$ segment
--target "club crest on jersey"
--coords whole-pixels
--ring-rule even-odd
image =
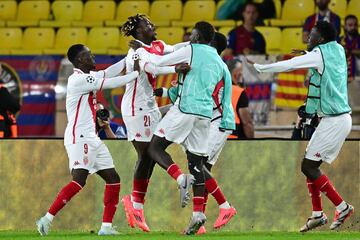
[[[149,137],[151,133],[151,131],[148,127],[146,130],[145,128],[145,133],[146,137]]]
[[[89,161],[87,155],[86,157],[85,155],[83,161],[85,166],[86,165],[90,162]]]
[[[87,82],[91,84],[95,82],[95,78],[92,76],[87,76],[86,79]]]
[[[84,154],[87,154],[88,152],[88,146],[85,142],[84,147]]]

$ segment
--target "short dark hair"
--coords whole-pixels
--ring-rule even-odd
[[[356,19],[354,20],[358,21],[358,19],[355,15],[349,14],[351,15],[347,15],[345,18],[345,24],[347,20],[352,19]]]
[[[77,44],[73,45],[68,49],[67,56],[70,62],[73,63],[74,63],[75,60],[77,56],[85,47],[85,45],[81,44]]]
[[[204,40],[208,43],[209,43],[213,40],[215,32],[214,28],[210,23],[203,21],[201,21],[196,23],[194,28],[198,30],[199,33],[203,39]]]
[[[142,14],[135,14],[137,15],[128,17],[128,20],[122,25],[120,29],[122,34],[125,36],[131,36],[135,37],[136,31],[136,30],[138,27],[140,22],[143,21],[150,21],[148,17],[146,15]]]
[[[242,63],[240,59],[236,58],[232,59],[226,62],[227,65],[230,72],[231,73],[236,67],[236,66],[238,63]]]
[[[315,26],[315,27],[320,34],[323,39],[324,39],[324,43],[329,43],[327,42],[335,41],[337,37],[337,32],[333,24],[330,23],[325,21],[318,21]]]
[[[258,6],[255,2],[251,1],[247,1],[243,6],[242,8],[242,12],[244,12],[248,5],[249,6],[254,6],[255,7],[257,11],[259,11]]]
[[[226,49],[227,45],[227,40],[226,36],[221,33],[217,32],[216,31],[213,39],[211,43],[211,47],[212,46],[216,48],[219,55]]]

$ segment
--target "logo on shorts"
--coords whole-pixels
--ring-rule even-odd
[[[89,161],[87,156],[84,156],[83,163],[84,161],[84,165],[87,165]]]
[[[85,142],[84,147],[84,154],[87,154],[88,152],[88,146]]]
[[[135,137],[140,138],[141,136],[141,134],[140,133],[136,133]]]
[[[160,130],[159,128],[159,133],[164,134],[165,134],[165,132],[163,128],[161,128]]]
[[[145,133],[146,137],[149,137],[151,135],[151,131],[148,127],[146,130],[145,128]]]
[[[73,165],[75,166],[80,165],[80,162],[79,161],[75,161]]]
[[[318,152],[315,154],[314,155],[315,157],[320,158],[321,158],[321,154]]]

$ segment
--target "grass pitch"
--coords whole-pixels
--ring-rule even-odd
[[[188,239],[192,238],[197,239],[212,239],[231,240],[235,239],[244,240],[309,240],[333,240],[345,240],[356,239],[360,240],[360,232],[310,232],[305,234],[301,234],[296,232],[213,232],[200,236],[186,236],[173,232],[160,232],[142,233],[126,232],[119,236],[97,236],[96,233],[68,231],[57,231],[51,232],[47,237],[40,237],[38,233],[34,231],[0,231],[0,239],[8,240],[12,239],[17,240],[24,239],[29,240],[38,239],[44,239],[48,240],[52,239],[57,240],[67,239],[74,240],[83,239],[81,240],[90,239],[97,239],[106,240],[110,239],[133,240],[148,240],[153,239],[157,240],[168,239],[174,240],[181,239]]]

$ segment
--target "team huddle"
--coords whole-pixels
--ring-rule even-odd
[[[190,36],[190,41],[171,46],[156,38],[155,27],[145,15],[137,15],[128,18],[127,22],[121,27],[121,34],[135,38],[129,44],[130,48],[127,55],[124,59],[102,71],[96,71],[94,57],[86,46],[77,44],[70,47],[67,54],[70,61],[74,66],[74,72],[68,79],[66,106],[68,122],[65,132],[64,143],[68,156],[72,181],[61,190],[45,215],[36,222],[40,235],[47,235],[52,221],[58,212],[85,186],[88,174],[97,173],[105,182],[103,221],[98,235],[114,235],[119,233],[111,225],[119,202],[120,178],[115,169],[112,157],[107,147],[99,138],[96,131],[96,91],[126,86],[121,107],[123,119],[127,129],[128,141],[132,142],[138,157],[133,178],[133,189],[131,195],[126,195],[121,199],[129,226],[133,228],[137,227],[146,232],[151,231],[145,219],[144,210],[145,198],[152,173],[156,164],[165,170],[176,182],[180,191],[180,206],[184,208],[192,198],[193,211],[189,224],[183,232],[188,235],[205,233],[205,209],[209,192],[219,204],[219,213],[213,228],[218,229],[226,225],[236,213],[235,208],[229,204],[211,172],[228,137],[235,128],[235,117],[231,101],[232,87],[231,75],[220,55],[227,45],[227,40],[225,36],[215,31],[213,26],[206,22],[197,22]],[[324,192],[336,207],[336,214],[330,229],[336,229],[353,213],[354,208],[343,200],[319,168],[323,160],[330,163],[335,159],[351,127],[350,108],[347,104],[346,84],[341,83],[348,74],[340,71],[331,71],[331,67],[346,65],[345,56],[329,34],[322,34],[331,30],[320,21],[310,35],[311,46],[306,54],[287,61],[266,65],[254,64],[254,68],[260,72],[270,71],[274,72],[287,71],[298,68],[311,68],[315,77],[312,77],[314,88],[311,87],[306,106],[310,113],[322,111],[322,119],[308,147],[301,169],[306,176],[313,203],[313,214],[300,230],[304,232],[327,223],[327,217],[322,211],[320,192]],[[189,174],[185,174],[166,151],[167,147],[174,143],[182,144],[187,157]],[[177,84],[168,89],[155,89],[157,75],[178,73]],[[160,110],[154,96],[169,97],[172,103]],[[326,89],[335,78],[337,82],[338,90],[335,94]],[[327,93],[337,103],[328,108],[328,100],[322,100]],[[325,144],[331,140],[326,138],[329,129],[333,135],[332,144]],[[333,54],[338,54],[340,58],[334,58]]]

